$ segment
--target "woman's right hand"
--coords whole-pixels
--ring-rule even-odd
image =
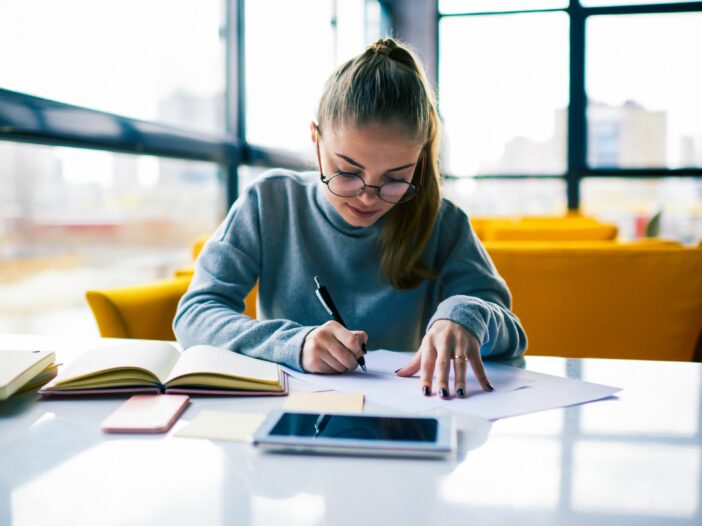
[[[306,372],[315,373],[337,374],[358,368],[358,359],[363,356],[362,345],[367,342],[368,336],[364,331],[350,331],[336,321],[328,321],[308,334],[303,345],[301,360],[302,366]]]

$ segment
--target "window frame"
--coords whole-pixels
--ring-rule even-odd
[[[227,202],[230,206],[238,196],[238,171],[241,164],[257,166],[284,166],[294,169],[310,169],[310,158],[282,150],[248,143],[246,138],[245,91],[245,0],[225,0],[226,53],[225,58],[225,134],[218,136],[122,116],[41,98],[0,88],[0,140],[55,145],[213,162],[219,165],[224,174]],[[390,33],[391,26],[400,38],[412,44],[426,57],[427,73],[431,81],[438,78],[439,42],[439,21],[445,17],[500,15],[561,11],[568,13],[570,23],[568,131],[566,173],[537,176],[526,174],[486,174],[470,176],[479,179],[557,178],[566,180],[568,210],[577,210],[580,206],[580,182],[586,177],[615,177],[650,178],[673,177],[702,177],[702,168],[592,168],[587,165],[587,99],[585,89],[585,25],[590,16],[669,13],[702,12],[702,1],[679,3],[584,7],[576,0],[571,0],[567,8],[444,14],[438,12],[438,0],[422,5],[423,24],[416,23],[417,4],[409,0],[378,0],[381,9],[383,32]],[[116,131],[107,135],[99,125],[106,119],[112,120]],[[60,125],[78,118],[85,124],[79,131]],[[48,112],[62,115],[57,124],[50,125],[42,116]],[[447,173],[444,177],[452,179],[465,177]],[[335,6],[340,0],[329,0]],[[432,11],[436,16],[425,16]]]
[[[622,178],[702,177],[702,168],[593,168],[587,165],[587,112],[586,79],[586,22],[589,17],[604,15],[657,14],[670,13],[702,12],[702,1],[680,3],[600,6],[584,7],[578,0],[570,0],[568,7],[561,8],[501,11],[489,11],[442,14],[437,11],[437,25],[442,18],[476,16],[495,16],[526,13],[562,12],[568,13],[570,26],[569,41],[569,92],[566,172],[564,174],[539,176],[519,174],[514,175],[494,174],[485,174],[470,176],[479,179],[558,178],[566,179],[567,205],[569,210],[579,210],[581,201],[580,182],[586,177]],[[437,32],[436,50],[437,64],[439,59],[439,37]],[[449,178],[463,178],[454,174],[444,174]]]

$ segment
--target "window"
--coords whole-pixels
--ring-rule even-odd
[[[582,183],[582,208],[585,214],[594,215],[619,225],[619,238],[630,239],[645,237],[647,227],[657,215],[658,232],[661,237],[678,240],[687,244],[696,244],[702,241],[702,178],[665,177],[661,178],[608,178],[586,178]]]
[[[104,0],[97,2],[90,0],[4,0],[0,6],[0,49],[6,50],[0,54],[0,87],[41,97],[145,120],[151,120],[211,133],[224,133],[224,42],[219,31],[224,26],[223,0],[204,0],[195,4],[186,0]]]
[[[379,3],[362,0],[309,0],[303,4],[286,0],[250,0],[245,3],[246,96],[246,140],[253,145],[279,149],[311,156],[309,124],[315,117],[315,110],[324,84],[336,65],[360,53],[368,43],[379,38],[382,23]]]
[[[444,122],[445,140],[444,170],[458,176],[485,174],[561,174],[565,172],[568,92],[568,16],[561,12],[509,15],[453,17],[442,18],[440,28],[439,107]]]
[[[170,275],[175,268],[190,264],[188,249],[193,240],[212,231],[226,211],[225,194],[217,165],[211,163],[175,160],[71,148],[40,146],[0,141],[0,165],[3,175],[0,200],[0,332],[35,332],[97,331],[85,301],[84,290],[145,282]]]
[[[577,209],[618,223],[623,238],[644,236],[646,218],[655,219],[663,235],[694,244],[702,235],[702,224],[698,221],[700,196],[698,183],[702,176],[702,110],[702,71],[697,65],[697,50],[702,49],[702,8],[698,2],[635,0],[521,0],[439,0],[439,107],[444,123],[443,169],[450,185],[476,213],[501,214],[511,206],[514,214],[522,214],[525,209],[559,210],[562,200],[527,204],[514,197],[509,185],[552,185],[554,176],[563,178],[569,209]],[[549,199],[550,191],[529,192],[526,199]],[[481,198],[486,188],[502,188]]]
[[[702,167],[702,87],[702,69],[698,66],[696,50],[702,50],[702,13],[674,13],[670,14],[644,14],[589,17],[587,26],[588,163],[591,167],[646,168],[677,168]]]

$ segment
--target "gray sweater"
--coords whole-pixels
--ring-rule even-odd
[[[458,323],[477,337],[484,357],[503,359],[520,356],[526,348],[526,337],[518,319],[510,310],[510,293],[479,240],[475,237],[465,213],[446,199],[442,200],[439,217],[423,254],[423,260],[439,273],[439,280],[425,281],[412,290],[395,290],[381,275],[379,234],[385,220],[383,216],[371,227],[351,227],[337,212],[327,198],[317,172],[297,173],[276,168],[255,180],[232,206],[227,216],[205,245],[198,259],[190,288],[180,301],[173,325],[179,343],[185,348],[198,344],[216,345],[255,357],[277,362],[301,370],[301,352],[306,334],[330,319],[316,297],[314,275],[326,286],[349,329],[367,331],[369,349],[416,351],[426,330],[438,319],[448,319]],[[257,321],[243,315],[245,297],[258,280],[259,284]]]

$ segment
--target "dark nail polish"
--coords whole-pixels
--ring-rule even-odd
[[[429,386],[424,386],[422,389],[424,396],[430,396],[431,394]]]
[[[441,388],[440,390],[440,394],[442,398],[446,399],[449,397],[448,392],[448,390],[444,388]]]
[[[459,397],[463,397],[465,394],[465,392],[463,388],[462,387],[457,389],[457,393]]]
[[[396,373],[402,369],[403,368],[400,368],[394,371]]]
[[[493,391],[495,390],[493,386],[492,385],[488,383],[488,389],[489,391]]]
[[[361,347],[362,349],[362,351],[364,355],[367,354],[367,348],[365,343],[363,343]]]

